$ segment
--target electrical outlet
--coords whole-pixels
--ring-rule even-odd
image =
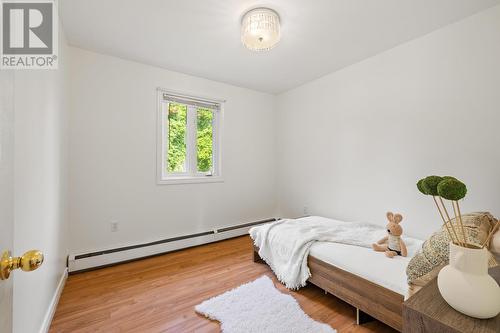
[[[304,206],[303,209],[303,213],[304,215],[308,215],[309,213],[309,208],[306,206]]]
[[[118,230],[118,222],[116,221],[112,221],[110,224],[110,228],[111,232],[117,232]]]

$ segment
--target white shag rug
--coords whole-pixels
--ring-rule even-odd
[[[337,332],[328,325],[315,321],[302,311],[298,303],[291,295],[284,294],[277,290],[269,277],[263,276],[251,282],[247,283],[225,293],[205,301],[195,307],[196,312],[221,323],[221,331],[225,333],[322,333],[333,333]]]

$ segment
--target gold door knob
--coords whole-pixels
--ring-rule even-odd
[[[36,250],[26,251],[21,257],[12,257],[10,251],[5,251],[2,256],[0,262],[0,280],[8,279],[12,271],[19,268],[24,271],[27,272],[35,270],[42,265],[44,259],[43,252]]]

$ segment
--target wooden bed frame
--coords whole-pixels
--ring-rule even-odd
[[[349,272],[345,271],[309,255],[307,262],[312,276],[307,280],[316,286],[352,305],[357,309],[357,323],[360,324],[367,321],[372,317],[388,325],[401,332],[402,330],[402,312],[404,297],[395,292]],[[258,247],[254,246],[253,258],[254,262],[264,262],[260,257],[258,253]]]

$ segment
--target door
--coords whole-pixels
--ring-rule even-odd
[[[13,248],[13,231],[14,209],[13,201],[14,193],[14,91],[14,71],[0,70],[0,257],[4,250],[8,250]],[[0,332],[12,332],[12,278],[5,280],[0,280]]]

